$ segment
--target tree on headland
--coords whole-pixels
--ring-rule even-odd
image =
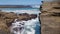
[[[40,12],[42,9],[42,5],[41,3],[39,10],[40,8]],[[42,4],[44,1],[41,1]]]

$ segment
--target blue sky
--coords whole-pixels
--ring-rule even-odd
[[[0,0],[0,5],[30,5],[37,4],[41,4],[41,0]]]

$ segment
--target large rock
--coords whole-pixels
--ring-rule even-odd
[[[42,8],[41,12],[42,12],[40,16],[41,24],[41,34],[60,34],[60,3],[59,5],[60,2],[45,2],[42,4]]]

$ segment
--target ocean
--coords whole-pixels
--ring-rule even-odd
[[[33,14],[37,14],[41,13],[39,10],[39,8],[0,8],[0,10],[4,11],[5,12],[10,12],[19,13],[17,14],[22,13],[26,13]]]
[[[40,34],[41,33],[40,26],[40,22],[38,16],[40,15],[38,14],[42,12],[39,11],[39,8],[0,8],[0,10],[2,10],[4,12],[13,12],[17,14],[25,13],[32,14],[37,14],[38,15],[37,18],[26,21],[23,22],[27,22],[25,24],[25,31],[22,33],[21,34]],[[15,32],[15,31],[12,33],[16,34],[20,34],[19,32]],[[14,22],[16,23],[18,22]],[[15,24],[17,25],[19,24]],[[18,27],[19,26],[17,26],[17,27]]]

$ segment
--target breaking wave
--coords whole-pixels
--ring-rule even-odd
[[[37,14],[42,13],[38,10],[32,9],[34,10],[3,10],[1,11],[8,12],[12,12],[20,14],[20,13],[24,13],[33,14]]]
[[[11,27],[11,31],[15,34],[40,34],[40,24],[38,18],[32,19],[27,21],[18,21],[18,22],[16,21],[14,23],[13,22]],[[15,30],[14,31],[12,31],[13,30],[13,28],[17,28],[18,29],[18,31]],[[19,30],[19,27],[23,27],[21,32],[21,29]],[[22,25],[24,23],[24,26]],[[16,20],[16,19],[15,19]],[[20,24],[19,24],[20,23]]]

